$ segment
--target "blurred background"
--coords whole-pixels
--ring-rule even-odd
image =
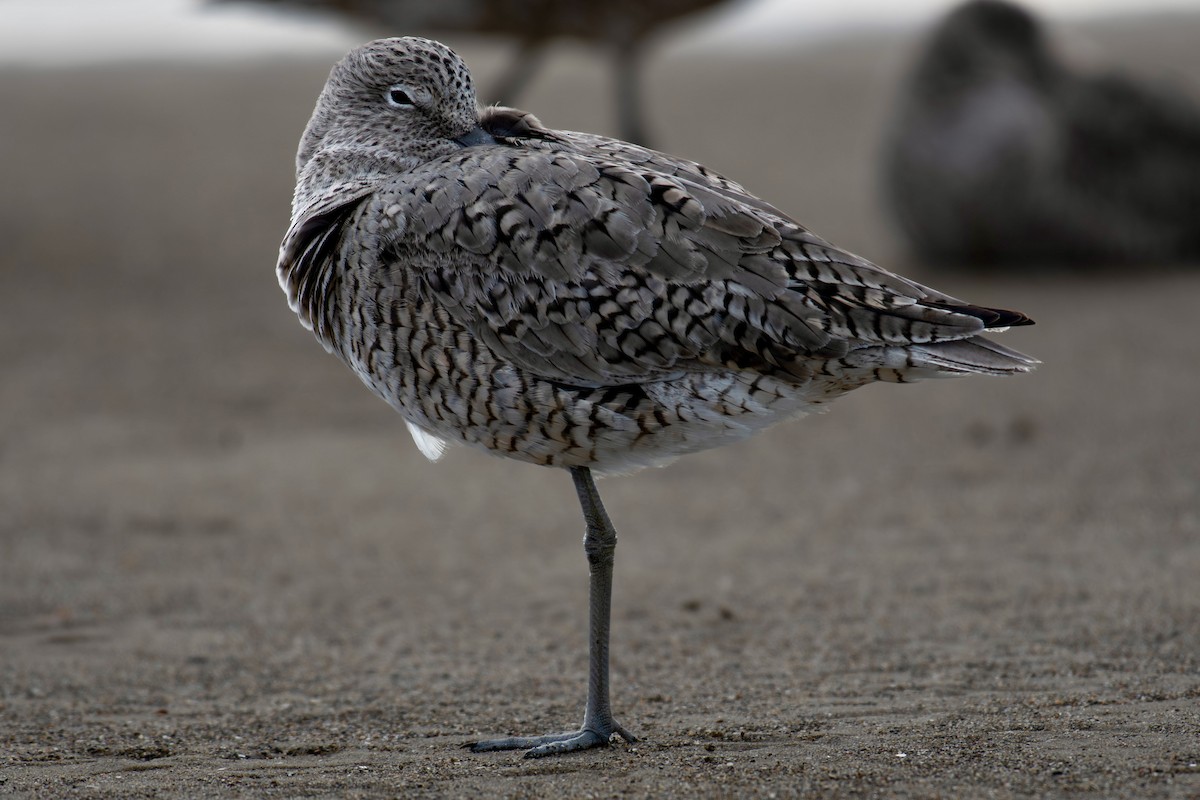
[[[880,260],[892,255],[897,230],[884,199],[881,150],[906,95],[905,82],[934,26],[955,4],[936,0],[899,4],[862,0],[793,3],[786,0],[673,0],[632,6],[650,9],[622,28],[627,11],[621,4],[603,4],[604,14],[581,14],[572,2],[548,4],[566,11],[542,22],[537,39],[546,47],[533,59],[512,25],[498,25],[484,13],[491,6],[505,10],[506,2],[409,3],[380,0],[265,0],[261,2],[182,0],[6,0],[0,8],[0,66],[17,92],[23,80],[31,95],[8,125],[36,138],[30,127],[45,118],[52,136],[86,135],[94,154],[147,136],[168,151],[189,149],[161,134],[190,113],[235,118],[268,153],[252,152],[245,140],[232,147],[188,123],[185,136],[206,139],[226,165],[245,158],[252,173],[238,171],[257,192],[272,191],[265,175],[278,173],[276,184],[290,181],[280,155],[291,152],[329,64],[361,40],[402,32],[438,36],[464,53],[475,72],[483,101],[503,100],[532,110],[551,126],[621,135],[702,161],[735,177],[835,242]],[[1131,73],[1152,83],[1182,90],[1195,106],[1195,77],[1187,56],[1196,34],[1195,0],[1043,0],[1026,5],[1043,25],[1056,56],[1082,71]],[[636,60],[635,123],[623,124],[617,63]],[[211,157],[169,158],[132,146],[143,164],[169,163],[166,169],[211,168]],[[112,142],[99,134],[106,119],[123,128]],[[81,127],[48,124],[62,114],[79,116]],[[145,107],[158,131],[141,123],[136,107]],[[119,204],[104,200],[100,214],[117,214]],[[258,78],[268,82],[258,97],[248,87]],[[189,85],[173,96],[171,76]],[[96,103],[100,114],[84,110],[79,103]],[[527,9],[518,20],[538,17]]]
[[[978,734],[1002,749],[1021,714],[1023,757],[977,761],[978,779],[996,787],[1049,778],[1027,765],[1049,757],[1040,736],[1072,737],[1075,723],[1059,712],[1099,697],[1116,730],[1140,745],[1071,753],[1079,769],[1119,796],[1149,775],[1193,776],[1200,606],[1200,421],[1193,250],[1126,246],[1016,254],[975,243],[949,246],[919,231],[985,230],[1017,208],[1073,209],[1070,224],[1099,232],[1143,212],[1195,232],[1184,177],[1195,167],[1194,109],[1200,99],[1200,6],[1165,0],[1033,0],[1024,4],[1046,36],[1031,62],[1000,59],[961,86],[966,101],[925,108],[916,75],[952,2],[750,0],[691,4],[678,0],[654,23],[553,39],[511,101],[555,127],[619,135],[629,130],[617,87],[633,79],[636,136],[730,176],[834,243],[966,300],[1027,311],[1039,324],[1004,335],[1005,342],[1045,360],[1034,376],[865,389],[839,401],[829,416],[784,426],[758,439],[601,487],[622,535],[617,571],[614,692],[666,740],[706,726],[712,707],[746,729],[781,737],[783,757],[818,760],[860,746],[859,774],[890,774],[905,737]],[[401,29],[327,10],[288,13],[272,4],[171,0],[0,0],[0,712],[0,751],[63,771],[28,773],[29,788],[88,760],[186,754],[287,753],[297,746],[358,748],[375,727],[417,742],[467,734],[476,726],[553,727],[576,715],[583,601],[577,514],[566,477],[460,450],[429,466],[395,417],[299,327],[275,281],[274,260],[289,217],[296,143],[332,63],[354,44],[388,33],[433,35],[461,52],[489,100],[530,42],[450,23]],[[1058,171],[1077,136],[1114,116],[1135,120],[1088,149],[1091,160]],[[894,729],[838,697],[895,698],[896,685],[912,688]],[[974,165],[978,140],[1023,167],[931,174],[953,156]],[[964,174],[976,174],[970,221],[955,217]],[[612,55],[633,38],[638,71],[623,79]],[[1106,198],[1103,214],[1077,199],[1077,173],[1103,177],[1078,192]],[[1165,161],[1111,169],[1136,152],[1170,153]],[[1023,195],[985,181],[1021,173]],[[821,730],[839,727],[846,738],[822,751]],[[953,763],[929,763],[927,775],[953,776]],[[521,667],[535,661],[564,668],[531,675]]]

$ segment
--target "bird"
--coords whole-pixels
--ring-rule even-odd
[[[952,10],[935,28],[901,87],[894,117],[885,135],[882,172],[886,203],[915,253],[927,261],[989,265],[1075,265],[1186,261],[1200,259],[1200,105],[1180,90],[1112,71],[1087,73],[1071,68],[1057,55],[1041,22],[1024,8],[1006,0],[970,0]]]
[[[578,731],[475,741],[475,751],[521,749],[533,758],[605,745],[615,738],[636,740],[611,714],[608,651],[615,534],[593,476],[630,472],[741,439],[771,424],[813,411],[838,395],[876,381],[903,383],[925,377],[1028,372],[1038,361],[980,335],[1033,322],[1023,313],[972,305],[899,276],[823,241],[780,210],[698,163],[599,135],[550,129],[525,110],[477,106],[470,70],[451,49],[429,39],[406,37],[371,41],[334,65],[298,145],[291,222],[281,245],[276,271],[291,308],[322,344],[402,416],[419,450],[435,461],[449,444],[464,444],[522,462],[568,470],[574,483],[585,526],[584,547],[589,567],[589,679],[584,719]]]
[[[613,68],[618,130],[623,138],[645,144],[650,139],[642,107],[641,75],[646,44],[665,24],[717,5],[725,0],[610,0],[600,3],[589,0],[440,0],[434,4],[425,0],[253,0],[263,5],[305,9],[327,10],[391,34],[431,30],[501,35],[518,40],[518,49],[507,68],[492,86],[488,100],[503,104],[511,103],[531,81],[551,43],[560,38],[582,39],[609,52]],[[220,4],[229,0],[209,0]]]

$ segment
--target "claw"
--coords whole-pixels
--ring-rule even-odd
[[[560,740],[545,742],[531,748],[524,753],[524,758],[540,758],[545,756],[578,751],[600,746],[608,746],[610,739],[590,730],[583,730],[569,738]]]
[[[609,745],[614,737],[618,736],[628,743],[633,744],[638,740],[614,722],[607,737],[599,731],[589,728],[576,731],[533,737],[513,737],[481,741],[464,745],[474,752],[486,752],[525,749],[524,758],[538,758],[570,752],[574,752]]]

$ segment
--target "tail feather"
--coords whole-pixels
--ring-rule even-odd
[[[965,339],[909,346],[908,350],[911,365],[915,367],[931,367],[940,373],[949,375],[973,374],[1008,375],[1031,371],[1040,362],[1036,359],[985,338],[977,336]]]

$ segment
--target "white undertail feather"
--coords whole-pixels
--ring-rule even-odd
[[[447,446],[447,441],[435,436],[411,422],[406,420],[407,427],[418,449],[431,461],[436,462],[442,457]]]

